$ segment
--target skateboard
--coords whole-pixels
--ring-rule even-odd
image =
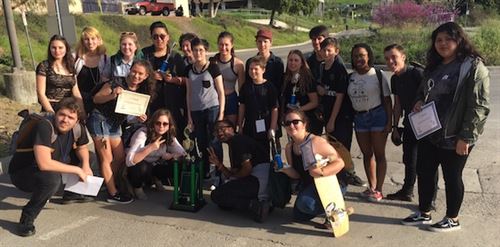
[[[345,234],[349,231],[349,215],[353,212],[352,208],[346,208],[343,196],[336,175],[330,175],[332,176],[318,177],[314,178],[314,182],[323,207],[325,211],[326,218],[327,218],[331,225],[334,237],[340,237]],[[326,165],[326,162],[320,162],[325,160],[321,160],[316,164],[319,166]]]

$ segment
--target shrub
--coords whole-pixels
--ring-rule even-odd
[[[500,64],[500,21],[490,21],[484,25],[478,30],[476,34],[472,36],[472,40],[475,46],[479,51],[481,55],[485,58],[485,63],[488,65],[496,65]]]
[[[383,5],[380,5],[374,9],[372,19],[377,23],[383,26],[395,26],[400,27],[409,24],[416,24],[423,25],[435,23],[440,23],[453,20],[456,15],[456,13],[440,5],[434,4],[425,4],[420,5],[410,1],[404,1],[406,2]]]

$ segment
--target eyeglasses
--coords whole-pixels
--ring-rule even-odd
[[[164,122],[158,121],[159,122],[155,122],[156,127],[157,126],[161,126],[165,127],[169,126],[169,123],[168,122]]]
[[[300,122],[304,122],[303,121],[299,119],[295,119],[293,120],[288,120],[284,122],[283,126],[286,127],[290,126],[292,124],[295,126],[299,124]]]
[[[160,39],[163,40],[168,36],[165,34],[153,34],[152,37],[153,41],[154,40]]]

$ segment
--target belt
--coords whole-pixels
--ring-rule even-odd
[[[367,110],[361,111],[355,111],[356,114],[363,114],[371,112],[383,106],[381,105],[383,104],[381,104],[377,106]]]

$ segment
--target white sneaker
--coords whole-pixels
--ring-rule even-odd
[[[142,200],[147,200],[148,198],[144,191],[143,190],[142,186],[141,188],[134,188],[134,193],[137,199]]]

